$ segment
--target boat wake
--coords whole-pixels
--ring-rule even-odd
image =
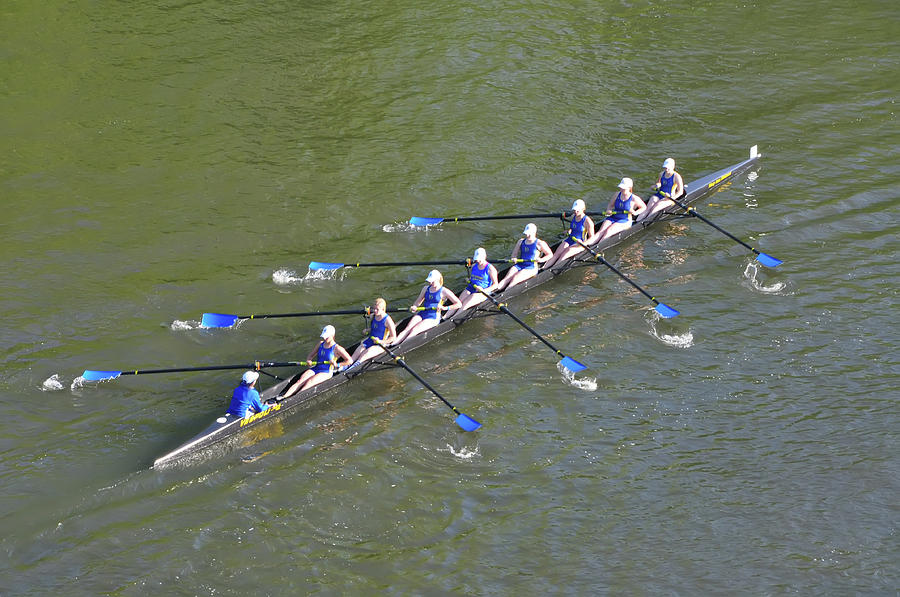
[[[659,329],[659,323],[662,319],[661,315],[653,309],[649,309],[645,318],[648,322],[650,326],[650,334],[657,339],[666,345],[678,348],[687,348],[693,345],[693,334],[689,331],[679,334],[670,334],[662,333]]]
[[[59,374],[54,374],[45,380],[42,385],[42,391],[56,391],[64,389],[64,385],[62,383],[59,379]]]
[[[273,272],[272,277],[273,281],[276,285],[283,286],[302,284],[310,281],[333,280],[341,280],[343,277],[343,270],[310,270],[303,276],[298,276],[296,270],[280,269]]]
[[[745,280],[745,286],[762,293],[767,294],[784,294],[787,284],[783,282],[779,282],[766,286],[759,279],[759,275],[760,269],[759,264],[755,261],[750,261],[745,268],[743,273]]]
[[[470,460],[479,455],[479,451],[478,447],[472,448],[463,447],[457,450],[449,444],[447,444],[447,449],[445,450],[438,449],[438,451],[444,452],[448,452],[457,458],[464,460]]]
[[[596,390],[598,386],[596,378],[584,378],[580,379],[576,378],[574,373],[565,367],[561,362],[557,362],[557,369],[561,372],[566,383],[579,389],[592,392]]]

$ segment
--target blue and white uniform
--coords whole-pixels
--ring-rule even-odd
[[[261,412],[268,407],[261,404],[259,392],[247,384],[243,382],[233,391],[231,402],[227,412],[237,417],[242,418],[250,414]]]
[[[533,243],[529,244],[523,240],[520,245],[519,258],[526,261],[523,263],[518,263],[513,266],[520,270],[527,269],[533,269],[538,267],[535,261],[538,250],[538,242],[536,238]]]
[[[374,339],[377,339],[381,341],[385,340],[387,336],[387,330],[386,323],[389,316],[385,315],[380,321],[375,317],[373,317],[369,335],[363,342],[363,346],[367,348],[375,345]]]
[[[675,183],[675,172],[671,176],[667,178],[663,175],[660,179],[661,187],[654,193],[663,199],[663,193],[672,194]]]
[[[632,201],[633,195],[626,200],[622,200],[622,193],[619,192],[614,204],[614,211],[619,212],[630,212],[633,200]],[[616,213],[606,218],[613,223],[624,223],[630,221],[631,217],[631,213]]]
[[[313,371],[317,373],[329,372],[332,370],[333,366],[331,362],[334,358],[335,349],[337,345],[336,343],[331,346],[331,348],[326,348],[323,341],[319,346],[317,351],[316,360],[317,364],[313,367]]]
[[[573,237],[584,242],[585,240],[585,232],[584,228],[587,220],[587,215],[584,215],[580,221],[573,217],[570,226],[571,232],[570,237]],[[566,238],[565,242],[570,246],[577,244],[576,241],[571,238]]]
[[[423,305],[426,309],[422,315],[422,319],[439,319],[441,314],[440,308],[443,302],[443,286],[439,287],[436,291],[432,291],[430,286],[426,288]]]
[[[491,285],[490,264],[486,262],[483,268],[480,268],[476,262],[472,267],[470,273],[469,283],[466,288],[470,293],[475,293],[479,291],[474,286],[478,286],[483,289],[487,288]]]

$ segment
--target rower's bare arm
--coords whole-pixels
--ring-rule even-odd
[[[443,296],[448,299],[449,299],[452,304],[451,306],[446,305],[442,305],[442,309],[445,311],[452,309],[458,309],[462,307],[462,304],[460,300],[454,292],[445,286],[443,289]]]
[[[510,261],[517,259],[519,255],[519,252],[521,244],[523,239],[519,239],[515,245],[510,257]]]
[[[336,347],[336,351],[343,361],[339,365],[346,367],[353,363],[351,355],[339,344]]]
[[[386,328],[388,332],[385,342],[389,344],[393,343],[397,337],[395,324],[393,320],[390,316],[386,316],[387,318],[386,324]]]
[[[410,311],[415,313],[417,308],[421,305],[424,299],[424,295],[427,287],[423,287],[414,303],[410,307]]]
[[[637,215],[641,213],[646,209],[646,205],[644,201],[640,197],[635,194],[632,194],[632,214]]]

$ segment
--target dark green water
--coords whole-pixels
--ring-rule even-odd
[[[683,594],[897,594],[900,578],[897,532],[898,459],[897,258],[900,59],[896,2],[780,2],[763,3],[276,3],[6,3],[0,11],[0,140],[2,352],[0,462],[0,594]],[[740,160],[754,143],[765,156],[759,168],[701,204],[702,212],[786,264],[761,272],[741,248],[696,220],[665,225],[607,256],[683,315],[657,322],[641,297],[605,270],[579,270],[513,301],[511,307],[570,355],[592,366],[581,388],[565,382],[551,354],[511,321],[498,318],[473,323],[412,355],[408,361],[450,399],[486,425],[474,435],[460,432],[444,407],[402,371],[365,375],[311,411],[267,430],[255,443],[173,471],[147,470],[153,459],[184,441],[222,411],[240,372],[138,376],[86,387],[71,386],[83,369],[145,368],[304,358],[324,322],[298,319],[250,322],[222,334],[196,329],[201,312],[251,313],[353,308],[381,294],[401,305],[415,297],[428,268],[352,271],[334,280],[305,280],[307,261],[422,260],[466,257],[476,245],[505,256],[522,223],[475,223],[413,233],[400,224],[411,216],[557,211],[579,197],[599,209],[624,175],[646,190],[670,154],[687,181]],[[363,319],[334,319],[343,344],[359,338]],[[457,291],[463,271],[444,270]]]

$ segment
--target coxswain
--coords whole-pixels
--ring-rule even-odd
[[[480,292],[479,288],[486,292],[490,292],[498,285],[498,273],[496,267],[488,262],[485,249],[480,247],[474,251],[473,262],[469,274],[469,281],[466,287],[459,296],[462,306],[460,310],[465,310],[475,306],[486,300],[486,296]],[[457,311],[448,312],[447,318],[453,317]]]
[[[551,259],[553,254],[548,244],[544,241],[537,238],[537,226],[533,223],[529,223],[523,231],[524,237],[518,240],[511,254],[511,260],[514,264],[508,271],[506,276],[498,285],[496,290],[500,291],[529,279],[538,273],[539,265]]]
[[[399,344],[411,337],[421,333],[435,326],[440,322],[443,312],[452,309],[459,309],[462,303],[452,290],[444,287],[442,274],[437,270],[432,270],[425,280],[430,283],[423,287],[414,303],[410,308],[411,312],[415,313],[404,330],[398,337],[394,344]],[[445,300],[451,302],[450,307],[444,304]]]
[[[544,264],[543,269],[550,269],[557,263],[574,255],[583,250],[582,246],[578,241],[587,244],[589,239],[594,235],[594,224],[591,218],[585,214],[586,207],[584,200],[578,199],[572,204],[573,216],[567,234],[566,239],[560,243],[552,258]]]
[[[240,385],[234,389],[229,408],[227,413],[239,418],[242,418],[265,411],[269,406],[261,403],[259,392],[254,388],[260,374],[255,371],[246,371],[243,375]]]
[[[632,225],[633,218],[643,212],[646,206],[642,199],[633,193],[633,182],[631,178],[625,177],[618,184],[619,192],[614,195],[608,204],[607,211],[613,213],[603,221],[597,232],[588,244],[592,245],[628,228]]]
[[[352,355],[353,367],[384,352],[379,345],[383,343],[389,345],[396,340],[396,330],[394,321],[387,313],[387,305],[385,299],[379,297],[374,302],[374,313],[367,331],[367,337],[361,342]]]
[[[306,360],[315,362],[312,368],[306,370],[300,377],[279,399],[287,398],[299,392],[310,388],[332,377],[335,370],[338,366],[347,367],[353,363],[349,353],[335,341],[335,328],[331,325],[325,325],[320,336],[321,340],[309,354]],[[340,357],[342,361],[338,362],[336,357]]]
[[[639,221],[645,220],[654,214],[667,208],[675,204],[671,199],[677,199],[684,195],[684,186],[682,177],[679,173],[675,171],[675,160],[672,158],[667,158],[663,164],[663,170],[654,186],[655,190],[654,194],[648,199],[646,210],[636,219]]]

